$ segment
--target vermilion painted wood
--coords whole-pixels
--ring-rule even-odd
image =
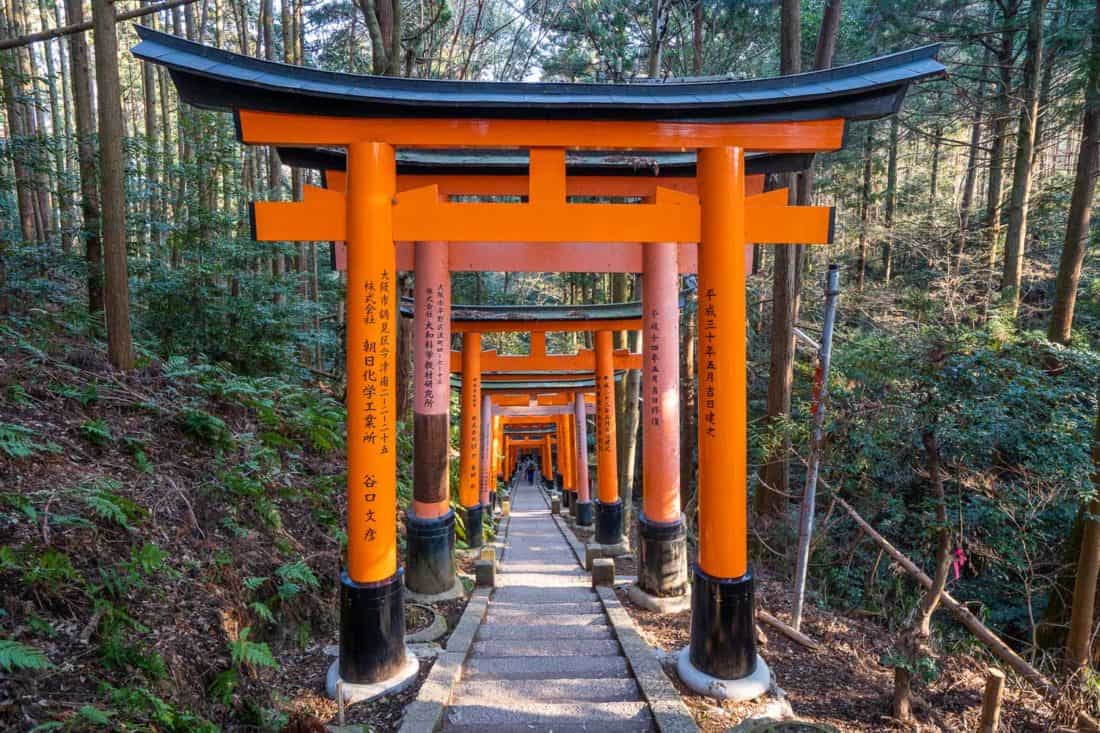
[[[395,160],[393,147],[383,143],[355,143],[348,150],[348,197],[358,203],[348,211],[347,226],[349,249],[347,280],[347,390],[350,397],[347,402],[347,482],[348,526],[347,571],[352,580],[360,583],[384,581],[397,571],[396,517],[397,507],[396,478],[396,320],[399,303],[396,288],[396,252],[392,244],[392,198],[395,192]]]
[[[794,122],[696,123],[632,121],[468,119],[345,118],[248,110],[237,111],[240,140],[248,144],[303,146],[345,146],[362,141],[384,142],[398,147],[423,148],[495,147],[518,148],[548,147],[605,150],[669,150],[736,146],[747,151],[786,152],[823,152],[840,149],[846,120],[838,119]]]
[[[745,259],[732,253],[740,251],[745,239],[745,213],[743,180],[744,150],[731,147],[702,150],[699,155],[698,170],[700,198],[702,203],[702,235],[699,252],[698,318],[699,358],[699,423],[698,432],[699,460],[699,562],[702,570],[715,578],[740,578],[747,570],[747,429]]]
[[[530,245],[576,242],[617,244],[644,242],[693,243],[699,241],[699,204],[696,196],[658,187],[653,204],[571,203],[541,195],[528,203],[457,203],[441,201],[438,186],[432,185],[398,194],[393,209],[394,240],[399,242],[438,241],[477,243],[526,243]],[[301,202],[255,202],[254,207],[255,236],[258,241],[341,241],[346,239],[346,195],[335,190],[306,186]],[[745,220],[745,240],[756,243],[784,243],[827,244],[831,238],[832,207],[790,206],[780,201],[778,196],[764,194],[751,206],[751,215]],[[550,248],[528,247],[527,251],[535,259],[515,265],[527,271],[552,271],[550,267],[577,267],[560,260],[542,261],[555,255]],[[487,261],[485,269],[498,269]]]
[[[482,373],[480,364],[481,338],[480,333],[464,333],[462,339],[463,349],[460,446],[460,472],[459,501],[465,507],[471,507],[479,504],[479,446],[480,434],[479,427]]]
[[[610,504],[615,502],[618,498],[617,453],[617,431],[615,410],[614,371],[612,364],[612,331],[600,330],[595,333],[595,348],[597,356],[596,381],[597,387],[597,405],[596,430],[598,496],[601,503]]]
[[[643,302],[642,357],[643,479],[644,515],[650,521],[667,523],[677,521],[680,515],[680,474],[679,337],[679,302],[676,246],[669,243],[651,243],[643,245],[644,275],[642,279]]]
[[[448,262],[448,245],[444,242],[422,242],[415,249],[415,277],[413,357],[414,376],[414,455],[427,456],[441,450],[447,455],[450,447],[435,444],[449,434],[450,386],[449,369],[451,283]],[[437,478],[447,490],[441,493],[447,498],[437,502],[413,501],[413,513],[419,518],[435,518],[445,515],[450,509],[448,475],[445,464],[439,468],[444,474]],[[426,461],[414,461],[414,484],[416,471],[427,470]],[[430,428],[422,416],[442,423]],[[416,423],[421,423],[423,434],[415,431]],[[440,351],[439,344],[446,350]]]
[[[578,394],[574,396],[573,424],[576,437],[575,448],[577,459],[577,482],[578,502],[587,503],[591,501],[588,471],[588,449],[586,408],[583,395]]]

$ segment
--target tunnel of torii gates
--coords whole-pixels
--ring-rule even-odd
[[[241,143],[308,149],[344,149],[344,175],[328,177],[327,188],[307,187],[302,202],[256,202],[252,226],[259,241],[337,241],[347,243],[347,396],[348,510],[346,571],[341,576],[339,659],[330,672],[330,690],[359,686],[360,700],[413,679],[419,666],[404,645],[404,572],[398,564],[395,431],[397,272],[416,271],[416,310],[425,309],[417,351],[432,350],[416,363],[415,432],[434,435],[432,463],[412,507],[410,522],[437,521],[450,511],[440,468],[446,456],[446,402],[434,388],[450,372],[447,327],[478,335],[480,327],[447,319],[449,271],[620,272],[643,273],[643,439],[668,445],[660,460],[673,467],[678,442],[666,437],[678,427],[677,274],[697,271],[699,307],[698,557],[691,571],[691,638],[677,665],[684,682],[705,694],[743,697],[767,688],[768,669],[756,652],[753,625],[753,577],[747,561],[745,244],[829,243],[832,229],[831,208],[787,206],[786,193],[762,193],[750,174],[755,155],[806,155],[842,148],[846,121],[881,118],[898,112],[910,83],[944,74],[933,45],[819,72],[767,79],[608,84],[468,82],[365,76],[289,66],[238,55],[140,27],[135,56],[166,67],[184,103],[234,112]],[[682,533],[676,471],[645,468],[639,545],[662,554]],[[479,471],[473,429],[463,473],[463,506],[472,507]],[[474,395],[491,383],[471,370],[462,384],[466,419],[482,419]],[[553,392],[573,395],[590,391],[593,380],[560,381]],[[598,324],[597,343],[625,327],[611,319]],[[476,362],[483,354],[472,334],[460,358]]]

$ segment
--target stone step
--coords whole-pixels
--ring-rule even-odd
[[[488,610],[488,614],[507,615],[527,615],[533,613],[537,613],[541,615],[569,615],[592,614],[603,614],[604,610],[601,602],[585,602],[541,603],[535,604],[528,602],[517,603],[501,601],[491,601]]]
[[[475,641],[504,640],[527,640],[570,639],[612,640],[616,638],[609,625],[536,625],[505,623],[482,624],[477,633]]]
[[[450,727],[468,726],[470,730],[495,731],[497,726],[527,726],[527,730],[565,730],[565,726],[574,726],[576,730],[587,731],[647,731],[652,729],[653,721],[646,702],[581,702],[555,703],[535,702],[526,704],[502,706],[497,702],[479,698],[479,703],[454,705],[447,710],[447,721]],[[516,727],[509,730],[522,730]]]
[[[602,613],[571,614],[541,614],[538,609],[528,608],[514,613],[489,610],[482,628],[505,625],[531,629],[541,627],[562,628],[593,627],[608,628],[608,621]]]
[[[586,656],[612,656],[622,653],[617,641],[613,639],[598,640],[580,639],[571,639],[563,633],[563,638],[548,640],[539,640],[523,641],[506,639],[475,641],[472,645],[470,652],[474,657],[563,657]]]
[[[445,722],[442,730],[448,733],[535,733],[535,731],[547,730],[551,733],[592,733],[596,731],[600,733],[650,733],[655,730],[652,723],[636,723],[627,721],[622,723],[578,724],[555,724],[548,728],[528,723],[516,723],[500,725],[485,726],[480,724],[468,725],[456,725]]]
[[[467,657],[462,674],[463,681],[528,679],[539,680],[567,678],[572,679],[587,679],[630,678],[630,672],[625,658],[621,656],[547,657]]]
[[[513,703],[522,704],[527,701],[556,702],[614,702],[639,701],[643,699],[639,685],[632,679],[605,679],[594,685],[591,680],[579,679],[557,679],[553,680],[511,680],[462,682],[455,687],[453,698],[465,704],[481,704],[485,701],[491,701],[500,705]]]
[[[597,594],[588,588],[547,588],[528,586],[511,586],[498,589],[494,592],[491,601],[505,603],[545,604],[558,603],[578,603],[599,601]]]

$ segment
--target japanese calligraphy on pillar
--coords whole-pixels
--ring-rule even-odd
[[[660,383],[661,372],[660,368],[661,338],[659,312],[655,307],[651,312],[651,317],[647,326],[646,335],[647,352],[645,356],[649,363],[648,381],[649,393],[646,397],[649,423],[651,427],[660,427],[662,422]]]
[[[713,288],[705,291],[700,328],[703,337],[702,354],[703,371],[702,404],[701,413],[708,437],[717,437],[717,415],[715,393],[717,374],[716,351],[716,342],[718,335],[718,320],[715,302],[717,294]]]
[[[424,299],[424,322],[423,327],[424,369],[422,389],[424,410],[431,410],[434,406],[436,397],[435,392],[435,383],[437,372],[437,365],[435,355],[436,325],[434,313],[437,309],[435,298],[435,289],[429,286],[423,289],[421,295]]]
[[[598,447],[600,451],[610,451],[614,449],[612,435],[612,424],[613,414],[610,397],[613,393],[614,387],[613,374],[604,374],[599,376],[598,388],[601,394],[609,396],[601,399],[597,398],[597,415],[598,429],[597,438],[599,442]]]
[[[362,442],[369,448],[377,449],[382,417],[379,389],[383,373],[381,358],[382,334],[377,328],[382,317],[378,282],[368,278],[364,283],[363,321],[367,335],[363,345],[362,382],[361,393],[363,409],[363,425]],[[368,472],[363,479],[363,498],[365,503],[363,540],[373,543],[377,536],[376,526],[377,518],[375,506],[377,499],[377,475]]]
[[[381,369],[377,384],[380,392],[379,421],[378,427],[380,444],[378,450],[379,454],[389,454],[391,450],[393,418],[391,411],[393,407],[390,403],[392,388],[390,374],[393,366],[391,362],[394,335],[391,331],[391,325],[394,321],[392,310],[394,304],[391,300],[392,285],[391,274],[388,270],[383,270],[379,282],[379,311],[381,320],[379,332],[378,358],[381,362]]]
[[[472,458],[468,463],[466,479],[475,490],[480,486],[479,478],[480,448],[479,444],[481,432],[480,421],[481,378],[478,374],[471,377],[470,387],[472,394],[469,435],[467,436],[469,454]]]

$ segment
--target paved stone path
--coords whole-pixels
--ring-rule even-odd
[[[445,718],[444,731],[497,733],[542,731],[565,733],[596,731],[603,733],[655,731],[653,719],[596,593],[591,590],[589,576],[579,568],[536,486],[522,480],[513,491],[508,541],[484,622],[479,628]]]

